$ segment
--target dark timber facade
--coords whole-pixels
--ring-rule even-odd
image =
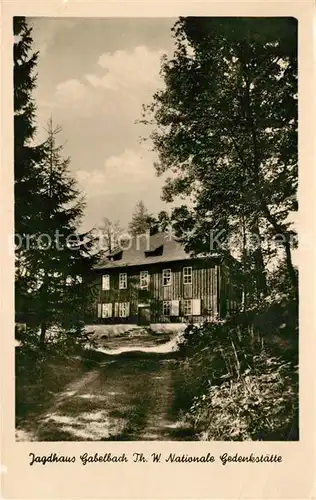
[[[119,249],[108,256],[95,270],[94,283],[96,291],[96,297],[92,311],[93,323],[127,323],[142,324],[176,322],[191,322],[211,321],[237,311],[240,303],[240,295],[231,278],[230,266],[217,255],[191,258],[177,241],[162,233],[151,235],[143,235],[125,243],[125,250]]]

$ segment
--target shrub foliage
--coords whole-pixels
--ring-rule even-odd
[[[186,412],[186,417],[193,426],[198,437],[203,440],[298,440],[298,387],[297,356],[295,334],[287,333],[285,342],[283,330],[289,331],[283,324],[267,333],[265,328],[261,329],[252,323],[246,324],[241,321],[236,325],[236,317],[233,323],[228,321],[198,326],[188,326],[180,350],[184,357],[180,363],[181,375],[179,386],[181,403]],[[262,315],[256,314],[256,323]]]

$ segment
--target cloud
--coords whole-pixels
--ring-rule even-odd
[[[94,112],[98,105],[98,96],[94,93],[83,83],[76,79],[70,79],[58,84],[55,89],[53,101],[48,101],[40,100],[40,107],[54,109],[58,108],[70,117],[76,116],[80,116],[84,117],[89,116]]]
[[[134,120],[139,116],[142,104],[147,101],[150,97],[163,83],[159,75],[161,55],[165,54],[163,50],[151,50],[142,44],[129,51],[118,50],[113,53],[103,53],[98,60],[98,65],[107,71],[103,75],[91,74],[85,74],[82,79],[71,79],[58,83],[55,89],[53,100],[48,101],[40,100],[40,107],[52,109],[59,108],[65,115],[66,119],[73,116],[80,117],[95,116],[95,114],[104,114],[115,119],[118,110],[123,111],[126,116],[134,116]]]
[[[100,224],[103,216],[120,221],[122,227],[127,226],[137,202],[141,199],[150,212],[157,213],[163,209],[164,205],[161,200],[161,191],[164,179],[156,177],[153,165],[154,155],[139,147],[139,149],[125,149],[121,154],[108,156],[100,168],[77,170],[76,175],[78,186],[82,193],[86,195],[87,205],[84,224],[84,231]]]
[[[74,79],[71,79],[64,82],[58,84],[56,88],[56,96],[61,104],[64,100],[64,103],[82,101],[86,99],[88,94],[88,88],[78,80]]]
[[[71,157],[71,171],[78,181],[80,190],[87,193],[87,205],[84,218],[88,225],[94,225],[98,217],[102,215],[120,219],[123,224],[127,223],[137,201],[142,199],[150,211],[158,211],[162,204],[160,197],[162,180],[156,177],[153,166],[154,154],[139,145],[139,137],[147,136],[148,129],[140,123],[134,123],[142,116],[142,105],[152,101],[152,94],[164,84],[159,75],[161,57],[166,52],[171,55],[170,21],[157,22],[147,24],[145,19],[135,24],[128,19],[106,20],[105,26],[102,20],[59,18],[33,18],[35,50],[47,52],[44,57],[39,57],[38,71],[39,77],[36,91],[37,121],[39,125],[38,140],[46,139],[44,128],[48,117],[52,115],[54,122],[62,125],[63,129],[59,139],[65,146],[65,155]]]
[[[159,86],[159,78],[160,60],[165,51],[163,50],[151,50],[147,47],[143,45],[135,47],[132,51],[119,50],[112,53],[105,53],[100,56],[97,64],[107,71],[102,77],[95,74],[89,74],[85,75],[86,80],[94,87],[102,87],[106,89],[116,90],[137,88],[145,86]]]
[[[78,170],[76,173],[77,180],[80,186],[85,192],[88,198],[98,196],[105,194],[111,195],[135,193],[142,190],[147,187],[149,183],[156,179],[151,161],[147,160],[142,156],[142,152],[129,149],[125,149],[121,155],[115,155],[108,157],[104,162],[102,169],[84,170]]]

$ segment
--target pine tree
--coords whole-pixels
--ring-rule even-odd
[[[69,171],[70,159],[62,156],[63,146],[57,145],[57,137],[61,130],[60,126],[54,127],[50,118],[47,129],[48,137],[46,143],[46,157],[41,163],[41,174],[43,181],[41,196],[43,207],[40,223],[41,229],[41,235],[31,242],[30,257],[31,264],[29,270],[33,279],[32,285],[29,289],[31,306],[37,321],[41,328],[40,344],[44,346],[47,329],[51,326],[55,325],[71,330],[76,330],[84,319],[90,296],[89,271],[99,256],[91,256],[93,241],[89,233],[79,234],[78,229],[85,204]]]
[[[138,234],[144,234],[149,230],[154,232],[157,228],[157,222],[154,216],[149,213],[143,202],[144,201],[139,201],[136,205],[132,218],[131,222],[129,224],[129,233],[134,236]]]
[[[90,233],[78,234],[77,230],[84,208],[84,204],[69,172],[69,159],[62,159],[62,148],[56,144],[56,137],[60,131],[59,126],[54,130],[51,119],[48,126],[48,138],[43,144],[35,145],[36,133],[35,119],[36,107],[31,94],[36,86],[36,68],[38,53],[32,53],[32,32],[24,17],[15,17],[13,22],[15,40],[13,53],[14,61],[14,157],[15,203],[16,265],[15,296],[16,316],[30,325],[41,327],[40,344],[44,345],[47,328],[52,325],[57,325],[68,330],[77,330],[90,304],[91,290],[89,279],[89,270],[98,258],[98,254],[92,257],[90,253],[93,243]]]
[[[14,17],[13,26],[15,40],[13,50],[14,74],[14,174],[15,207],[16,261],[15,302],[17,317],[23,315],[27,307],[27,281],[25,273],[28,266],[28,257],[27,244],[29,236],[39,234],[39,219],[42,206],[40,193],[42,185],[42,179],[40,173],[40,164],[45,154],[45,148],[44,144],[34,145],[36,129],[35,120],[36,107],[32,98],[32,93],[36,86],[36,76],[35,71],[38,57],[38,53],[32,53],[31,49],[32,43],[31,30],[24,17]]]

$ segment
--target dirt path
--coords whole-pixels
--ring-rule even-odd
[[[162,353],[140,352],[131,352],[117,356],[107,356],[102,362],[67,386],[55,399],[49,410],[35,417],[31,431],[23,436],[23,428],[20,432],[20,439],[40,441],[91,441],[114,440],[169,440],[190,439],[190,433],[177,419],[177,412],[174,408],[175,391],[174,384],[177,363],[175,359]]]

